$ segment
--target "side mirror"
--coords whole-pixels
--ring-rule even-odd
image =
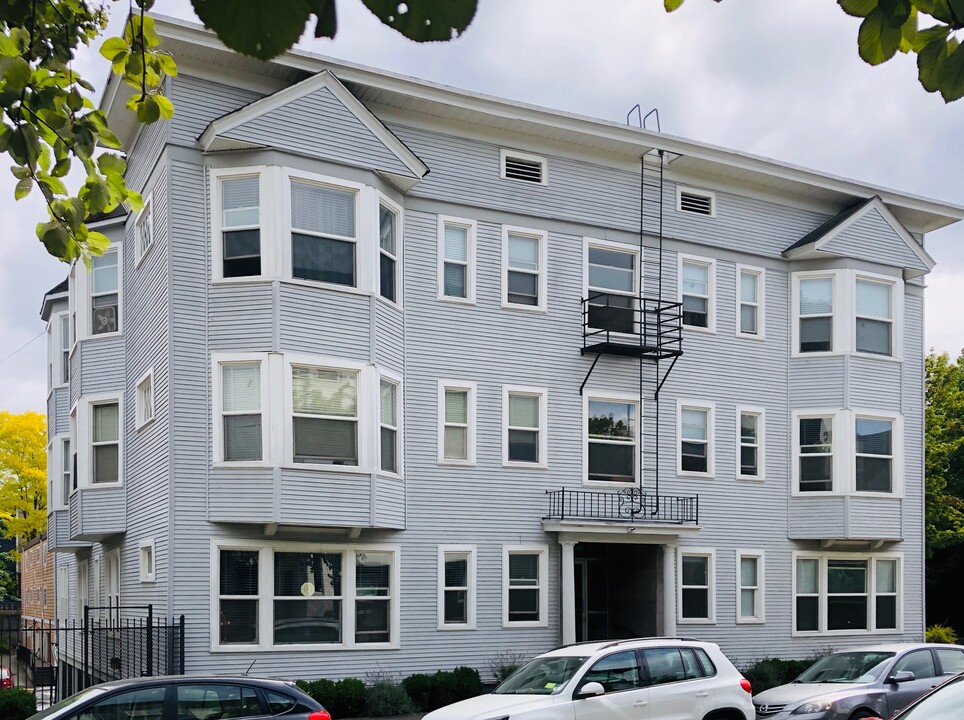
[[[589,682],[582,686],[576,695],[574,699],[583,699],[601,695],[605,693],[605,688],[601,683],[593,681],[594,682]]]
[[[897,684],[915,680],[916,678],[915,674],[911,671],[899,671],[891,675],[887,680],[887,682]]]

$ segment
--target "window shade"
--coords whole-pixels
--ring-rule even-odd
[[[741,572],[741,585],[746,586],[757,586],[757,562],[756,558],[741,558],[740,564]]]
[[[397,426],[397,422],[396,391],[397,387],[394,383],[384,380],[380,380],[380,416],[382,425]]]
[[[353,372],[305,367],[292,367],[293,410],[297,413],[349,417],[354,417],[357,413],[357,395],[356,386],[357,374]]]
[[[509,425],[514,427],[539,428],[539,398],[535,396],[509,395]]]
[[[709,267],[705,265],[693,263],[688,263],[684,262],[682,268],[682,277],[683,285],[682,290],[684,294],[692,294],[704,296],[708,296],[708,279]]]
[[[452,423],[467,424],[468,420],[468,392],[461,390],[445,390],[445,422]]]
[[[109,252],[99,256],[94,256],[92,260],[92,292],[97,293],[117,292],[118,288],[118,260],[116,252]]]
[[[221,181],[221,197],[223,217],[222,224],[224,228],[259,225],[259,177],[241,178],[225,179]]]
[[[445,427],[444,432],[444,458],[449,459],[467,459],[468,434],[466,427]]]
[[[538,265],[539,242],[536,238],[514,235],[509,235],[508,242],[508,264],[511,269],[537,271]]]
[[[451,297],[457,297],[464,298],[467,296],[466,265],[453,264],[447,261],[444,266],[443,278],[444,284],[444,295]]]
[[[246,364],[228,364],[222,366],[222,397],[223,410],[227,412],[258,412],[260,408],[260,363],[248,363]]]
[[[799,422],[799,444],[802,452],[831,452],[832,434],[832,422],[830,418],[801,418]]]
[[[393,211],[384,205],[380,205],[379,212],[380,242],[380,248],[393,255],[396,253],[396,224],[397,216]]]
[[[812,315],[829,314],[833,312],[833,278],[828,278],[802,279],[799,284],[799,311],[801,315]]]
[[[312,185],[292,180],[291,187],[291,220],[292,228],[323,234],[350,237],[355,237],[355,192]]]
[[[740,296],[742,302],[756,303],[758,299],[758,292],[759,276],[754,273],[742,272],[740,278]]]
[[[467,262],[467,251],[468,229],[464,227],[457,226],[445,225],[444,234],[445,259],[450,260],[463,262]]]
[[[539,556],[536,554],[517,554],[509,554],[509,579],[511,584],[516,586],[523,585],[534,585],[538,584],[539,575],[538,568]]]
[[[357,555],[356,570],[356,591],[359,596],[388,596],[390,587],[391,555],[386,553],[366,553]]]
[[[897,564],[896,560],[876,560],[876,592],[881,593],[893,593],[897,591],[896,582],[896,568]]]
[[[445,587],[466,587],[468,583],[468,575],[467,568],[468,562],[466,554],[449,554],[445,554],[444,573],[444,583]]]
[[[887,284],[858,280],[856,280],[856,315],[863,317],[890,319],[892,314],[891,309],[891,286]]]
[[[98,405],[93,406],[93,421],[92,436],[93,442],[116,442],[119,437],[119,427],[118,406],[115,402],[110,404]]]
[[[682,437],[691,440],[707,440],[707,412],[702,410],[684,409],[681,414]]]
[[[607,250],[590,247],[589,252],[589,286],[596,288],[607,289],[624,292],[632,292],[635,286],[634,277],[635,256],[631,253]]]
[[[797,561],[796,570],[796,593],[815,594],[818,592],[818,561],[815,559],[802,559]]]
[[[258,595],[258,551],[220,550],[220,556],[219,591],[221,595]]]

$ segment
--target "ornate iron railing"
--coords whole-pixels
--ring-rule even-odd
[[[629,487],[617,492],[574,490],[565,489],[546,491],[549,502],[549,511],[545,519],[560,520],[574,519],[634,523],[697,524],[699,512],[699,496],[677,496],[649,494],[637,487]]]

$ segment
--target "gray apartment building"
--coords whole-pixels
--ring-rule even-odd
[[[575,640],[682,634],[718,642],[737,663],[875,641],[921,639],[923,632],[923,296],[930,259],[923,234],[964,218],[962,208],[652,131],[511,102],[294,50],[268,63],[237,56],[193,23],[157,18],[157,28],[180,70],[165,86],[178,111],[172,120],[141,127],[124,110],[128,89],[112,76],[102,105],[128,153],[128,184],[143,193],[145,209],[95,220],[112,241],[110,249],[46,295],[42,315],[49,322],[50,548],[56,552],[57,617],[76,621],[86,607],[151,607],[158,617],[185,616],[186,670],[253,671],[290,677],[360,677],[377,666],[401,674],[470,665],[482,670],[502,650],[530,655]]]

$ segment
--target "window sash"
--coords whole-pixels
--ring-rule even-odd
[[[542,622],[541,605],[542,596],[541,571],[542,553],[536,552],[512,551],[507,556],[508,568],[506,575],[508,579],[507,596],[507,614],[509,622]],[[525,566],[520,564],[519,560],[526,560]],[[527,572],[526,565],[531,565]]]
[[[681,600],[680,615],[683,620],[708,620],[711,614],[710,601],[711,582],[710,571],[710,557],[703,555],[692,555],[682,554],[681,559],[680,586]]]
[[[470,419],[469,415],[470,391],[463,389],[445,387],[443,391],[443,459],[450,460],[469,460],[469,441]]]
[[[71,483],[73,463],[71,453],[71,443],[69,439],[63,439],[61,445],[61,474],[63,486],[62,489],[62,498],[64,506],[69,506],[69,499],[72,489],[72,483]]]
[[[760,577],[760,558],[756,556],[745,556],[739,558],[740,581],[739,600],[739,615],[741,619],[758,619],[760,615],[759,599],[761,586]]]
[[[761,444],[761,423],[762,417],[760,413],[746,412],[741,412],[740,417],[739,456],[740,468],[740,475],[757,477],[760,473],[760,459],[759,452]],[[752,426],[747,422],[748,420],[752,421]]]
[[[398,229],[399,218],[398,213],[383,203],[379,203],[379,291],[382,297],[392,302],[396,301],[397,284],[398,248]]]
[[[394,473],[398,473],[398,417],[397,398],[398,384],[381,378],[380,383],[380,448],[381,452],[380,463],[381,470]]]
[[[759,321],[759,312],[761,296],[760,290],[762,277],[760,273],[754,271],[740,270],[740,302],[739,312],[740,334],[755,335],[760,334]]]
[[[443,608],[442,617],[444,625],[467,625],[469,620],[471,553],[462,551],[458,552],[443,552],[442,585],[442,598]]]
[[[70,351],[70,317],[64,314],[60,319],[59,336],[60,334],[60,356],[61,360],[60,375],[60,380],[61,384],[68,384],[70,375],[70,361],[69,357]]]

